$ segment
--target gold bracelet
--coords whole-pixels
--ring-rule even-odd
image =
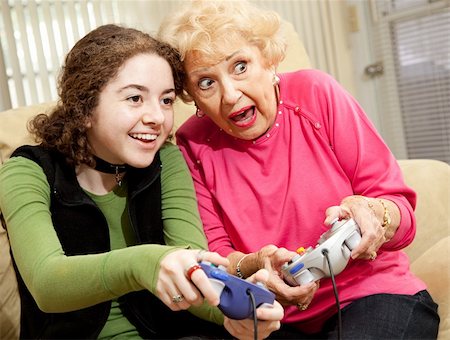
[[[242,275],[241,266],[242,262],[246,257],[250,255],[251,254],[247,254],[243,256],[238,262],[236,266],[236,274],[239,278],[243,279],[244,277],[243,273]]]
[[[391,223],[391,218],[390,213],[387,207],[384,202],[380,199],[379,200],[379,201],[383,207],[384,211],[383,216],[383,222],[381,226],[384,228],[389,228]]]

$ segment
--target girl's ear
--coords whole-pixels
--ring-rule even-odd
[[[87,129],[90,129],[92,126],[91,116],[87,117],[85,119],[85,124],[84,124]]]

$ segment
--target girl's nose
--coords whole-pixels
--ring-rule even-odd
[[[145,105],[144,110],[142,116],[142,120],[144,124],[161,125],[164,123],[165,117],[162,109],[159,104],[157,105]]]

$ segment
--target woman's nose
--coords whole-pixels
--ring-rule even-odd
[[[223,103],[225,104],[234,105],[239,99],[242,95],[242,93],[237,86],[238,84],[232,80],[228,80],[224,82],[222,87],[223,91]]]

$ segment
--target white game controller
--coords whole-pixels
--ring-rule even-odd
[[[282,266],[282,272],[287,283],[293,286],[302,285],[322,278],[331,276],[327,260],[323,252],[327,250],[334,276],[338,274],[346,267],[352,250],[357,247],[361,240],[361,236],[359,227],[353,219],[337,221],[333,223],[331,229],[321,235],[315,248],[311,247],[300,253]]]

